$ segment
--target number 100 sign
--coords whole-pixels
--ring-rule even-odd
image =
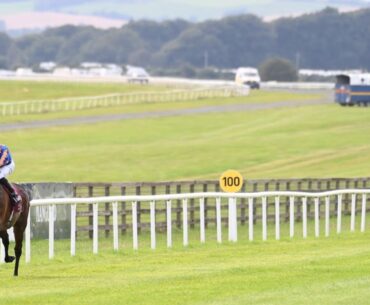
[[[241,174],[238,171],[234,170],[226,170],[221,176],[219,180],[220,187],[222,191],[227,192],[238,192],[241,190],[243,183],[243,178]]]

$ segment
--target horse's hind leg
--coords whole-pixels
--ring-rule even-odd
[[[10,263],[14,261],[15,257],[13,256],[9,256],[8,249],[9,251],[9,238],[8,234],[6,230],[2,230],[1,232],[0,230],[0,236],[2,239],[3,244],[5,249],[5,261],[6,263]]]

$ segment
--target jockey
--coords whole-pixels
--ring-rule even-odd
[[[0,144],[0,184],[9,192],[11,200],[13,207],[13,211],[12,218],[18,219],[22,209],[21,202],[22,200],[20,196],[6,178],[9,175],[13,172],[15,168],[15,164],[13,160],[9,150],[7,146]]]

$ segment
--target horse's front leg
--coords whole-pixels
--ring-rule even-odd
[[[3,246],[4,244],[5,253],[5,257],[4,261],[7,263],[10,263],[14,261],[15,257],[13,256],[9,256],[8,249],[9,251],[9,238],[8,234],[6,230],[1,230],[0,233],[0,237],[2,238]]]
[[[24,221],[17,222],[14,227],[15,245],[15,249],[14,247],[15,253],[15,257],[14,276],[18,276],[18,272],[20,260],[22,253],[23,237],[25,229],[27,225],[27,217],[22,220]]]

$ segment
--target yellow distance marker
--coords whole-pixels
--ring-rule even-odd
[[[243,185],[243,178],[241,174],[237,171],[235,170],[226,170],[221,176],[219,180],[219,184],[222,191],[230,193],[236,192],[240,191]]]

